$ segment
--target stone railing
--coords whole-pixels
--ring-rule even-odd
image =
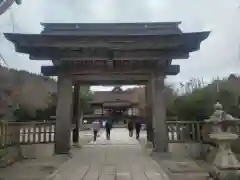
[[[37,144],[50,143],[54,142],[55,126],[55,121],[51,122],[2,122],[4,121],[0,122],[0,148],[3,148],[16,145],[33,144]]]
[[[196,142],[207,143],[211,143],[211,141],[208,135],[211,131],[211,124],[213,123],[209,123],[202,121],[167,121],[168,135],[169,139],[169,143],[173,143],[190,142]],[[238,125],[233,127],[235,132],[240,135],[240,125]]]
[[[168,135],[170,144],[171,143],[177,143],[193,141],[196,142],[201,142],[203,138],[202,130],[205,123],[204,122],[196,121],[167,121]]]

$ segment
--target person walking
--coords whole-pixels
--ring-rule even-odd
[[[136,139],[139,139],[140,132],[141,128],[141,124],[140,121],[136,121],[135,125],[136,135]]]
[[[105,124],[105,127],[107,140],[110,140],[110,135],[112,127],[112,122],[109,120],[107,120]]]
[[[102,127],[105,128],[106,120],[103,120],[102,123]]]
[[[93,120],[92,126],[94,139],[94,143],[96,141],[98,133],[100,128],[100,124],[99,121],[95,120],[94,122]]]
[[[134,125],[132,120],[131,119],[128,123],[129,138],[130,137],[134,136],[133,135],[133,131]]]

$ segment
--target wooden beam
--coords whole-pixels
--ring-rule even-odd
[[[2,15],[9,7],[10,9],[10,7],[14,2],[14,0],[9,0],[5,1],[1,1],[0,4],[0,15]]]
[[[55,76],[59,74],[61,72],[65,72],[70,73],[74,75],[78,75],[99,74],[108,74],[106,75],[113,74],[150,74],[155,71],[164,71],[165,75],[177,75],[180,71],[180,66],[178,65],[171,65],[165,68],[161,67],[157,68],[147,68],[149,67],[143,68],[136,68],[132,67],[119,69],[101,68],[96,68],[86,69],[77,67],[65,66],[66,67],[59,66],[61,67],[53,66],[42,66],[41,69],[42,74],[46,76]]]
[[[107,36],[101,35],[103,36],[67,35],[54,35],[32,34],[22,34],[6,33],[4,34],[7,39],[15,44],[16,49],[27,47],[45,47],[49,48],[53,47],[66,48],[95,48],[99,49],[104,48],[108,49],[135,50],[145,50],[147,49],[152,50],[156,49],[160,50],[173,49],[179,48],[188,52],[195,51],[199,49],[201,41],[207,38],[210,32],[198,32],[196,33],[168,34],[162,35],[135,35]]]
[[[176,74],[180,73],[180,65],[170,65],[169,67],[164,70],[165,75],[178,75]]]
[[[150,75],[143,74],[139,75],[135,74],[125,74],[121,73],[123,74],[103,74],[85,75],[74,75],[71,77],[75,80],[82,81],[148,81],[150,79]]]
[[[157,63],[154,68],[154,66],[132,66],[134,65],[128,66],[118,67],[114,68],[106,66],[88,66],[90,67],[85,66],[81,66],[75,65],[75,66],[71,64],[67,65],[63,64],[65,65],[55,66],[42,66],[41,69],[42,74],[46,76],[55,76],[59,74],[61,72],[65,72],[71,74],[79,75],[90,74],[104,74],[102,73],[110,74],[129,73],[136,74],[140,74],[138,73],[144,74],[148,74],[152,72],[153,72],[154,69],[161,71],[162,67],[157,67]]]
[[[150,76],[151,75],[144,74],[146,75],[140,74],[142,75],[132,74],[92,74],[90,75],[74,75],[73,78],[73,82],[76,82],[82,85],[144,85],[149,80]]]
[[[16,49],[32,47],[36,48],[39,47],[45,47],[68,48],[68,49],[75,48],[94,48],[98,49],[102,48],[111,49],[130,50],[141,50],[150,49],[155,50],[153,49],[165,50],[176,49],[176,48],[180,49],[183,48],[184,50],[184,45],[180,43],[165,42],[165,43],[154,42],[148,41],[150,42],[146,42],[138,43],[140,42],[124,43],[103,43],[105,44],[97,43],[99,44],[92,42],[94,43],[81,43],[67,44],[62,43],[58,45],[57,43],[52,45],[45,44],[35,45],[27,44],[21,45],[17,45],[20,47],[16,48]],[[29,53],[31,52],[26,52]]]
[[[41,73],[45,76],[54,76],[58,75],[61,71],[60,67],[58,68],[59,67],[49,66],[41,66]]]
[[[90,81],[85,81],[73,80],[73,82],[76,82],[82,85],[95,86],[93,85],[97,86],[102,85],[109,86],[124,85],[144,85],[148,82],[145,80],[133,80],[135,81],[131,80],[114,80],[116,81],[112,80],[110,81],[106,80]]]
[[[30,55],[30,59],[35,60],[51,60],[72,61],[93,60],[153,60],[174,59],[186,59],[190,56],[187,52],[176,50],[175,52],[174,50],[168,51],[160,51],[156,50],[150,51],[142,50],[144,51],[119,51],[113,50],[109,51],[105,50],[99,51],[85,51],[81,50],[77,51],[70,51],[62,52],[59,50],[55,50],[42,49],[35,48],[37,49],[32,49]],[[30,50],[25,51],[26,52]]]
[[[80,103],[80,96],[79,98],[80,92],[80,85],[76,83],[77,84],[74,84],[73,98],[72,105],[72,123],[75,124],[75,128],[73,129],[72,138],[72,139],[75,144],[78,143],[79,143],[79,117],[80,119],[79,115],[81,110]]]
[[[136,49],[148,49],[147,47],[157,48],[162,48],[177,47],[184,44],[184,38],[189,35],[181,34],[157,35],[136,35],[128,36],[130,35],[116,36],[84,36],[56,35],[31,34],[15,34],[5,33],[5,37],[9,40],[15,43],[20,46],[37,47],[80,47],[101,48],[105,48]]]

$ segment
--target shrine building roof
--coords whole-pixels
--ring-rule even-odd
[[[130,104],[135,104],[139,102],[135,99],[135,96],[133,96],[134,92],[135,91],[123,91],[120,87],[116,86],[117,87],[114,87],[112,91],[98,91],[94,92],[93,97],[93,101],[92,99],[91,104],[101,104],[107,106],[113,105],[116,104],[125,104],[129,105]]]

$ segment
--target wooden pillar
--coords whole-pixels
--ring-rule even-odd
[[[104,115],[104,111],[103,104],[101,106],[102,113],[102,117]]]
[[[70,141],[71,123],[71,119],[72,111],[71,113],[72,107],[71,109],[72,101],[72,80],[70,75],[62,74],[61,73],[58,77],[57,90],[57,96],[58,96],[57,100],[56,119],[55,140],[55,153],[58,154],[65,154],[69,152],[70,146]]]
[[[147,140],[152,143],[153,143],[153,121],[152,116],[153,118],[152,112],[153,114],[152,109],[152,87],[151,80],[145,87],[145,105],[146,103],[145,112],[146,119],[147,133]]]
[[[154,150],[158,152],[167,152],[168,150],[168,138],[166,122],[166,110],[164,96],[164,89],[165,91],[164,84],[164,76],[154,76],[152,79],[152,93],[153,97],[152,101],[153,109],[153,117],[154,137]]]
[[[74,83],[73,99],[72,117],[72,121],[75,126],[73,130],[72,139],[73,139],[73,143],[78,144],[79,142],[79,138],[80,122],[81,111],[80,106],[80,86],[77,82],[75,85]]]

